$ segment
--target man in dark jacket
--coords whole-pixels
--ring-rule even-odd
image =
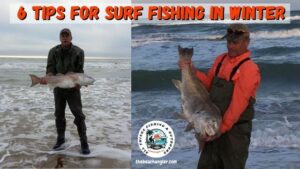
[[[76,87],[69,89],[65,89],[57,87],[54,89],[55,111],[55,120],[57,131],[57,141],[53,148],[54,150],[58,150],[62,149],[62,145],[65,141],[65,134],[66,124],[65,113],[66,103],[68,103],[70,109],[75,118],[74,122],[77,127],[78,133],[80,138],[81,146],[81,154],[89,154],[90,152],[89,147],[87,141],[85,120],[85,116],[82,111],[82,107],[80,90],[81,86],[77,85]],[[84,68],[84,51],[71,43],[72,37],[71,32],[68,28],[63,28],[60,33],[60,38],[61,44],[54,47],[50,50],[48,56],[46,72],[47,76],[55,75],[60,74],[66,74],[72,72],[80,73],[84,73],[83,66]],[[41,84],[46,84],[46,79],[42,77]]]

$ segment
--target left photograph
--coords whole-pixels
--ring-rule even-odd
[[[0,88],[1,92],[0,123],[0,168],[130,168],[131,152],[131,89],[130,70],[131,40],[130,25],[118,24],[99,25],[95,24],[9,24],[8,16],[2,15],[0,22],[1,45],[0,50]]]

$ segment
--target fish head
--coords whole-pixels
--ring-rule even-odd
[[[191,60],[191,59],[193,55],[193,48],[183,48],[179,45],[178,47],[179,57],[180,60],[185,61]]]
[[[219,129],[220,123],[215,119],[207,119],[205,124],[204,125],[204,130],[207,136],[214,136],[219,133]]]
[[[206,114],[206,112],[201,112],[198,114],[193,115],[193,118],[195,131],[199,137],[204,138],[205,138],[208,136],[212,136],[216,135],[219,131],[219,128],[221,120],[213,117]]]
[[[96,80],[92,77],[88,75],[84,74],[82,74],[80,81],[80,85],[84,86],[87,85],[93,85],[95,81]]]

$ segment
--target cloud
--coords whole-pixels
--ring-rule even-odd
[[[39,55],[43,56],[47,55],[50,48],[60,43],[59,40],[59,33],[61,29],[67,27],[71,29],[73,37],[73,43],[85,50],[86,56],[121,57],[130,57],[131,45],[130,46],[131,38],[131,26],[123,24],[21,24],[9,24],[9,4],[23,2],[32,3],[37,1],[13,0],[3,0],[0,9],[0,37],[1,35],[0,44],[1,42],[0,51],[0,55]],[[82,3],[83,1],[77,0],[63,0],[58,3],[74,3],[78,2]],[[87,3],[96,4],[103,1],[85,1]],[[45,0],[39,3],[53,3],[52,0]]]

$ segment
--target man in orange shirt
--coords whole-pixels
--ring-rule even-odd
[[[198,169],[244,169],[248,156],[248,152],[252,127],[252,120],[254,116],[254,107],[256,92],[260,83],[261,78],[259,68],[250,58],[251,53],[248,49],[250,38],[250,32],[247,26],[243,24],[231,24],[227,30],[227,34],[223,37],[227,39],[227,46],[228,52],[218,56],[207,74],[204,73],[195,69],[195,74],[208,90],[212,101],[220,108],[223,117],[220,127],[220,134],[212,137],[208,138],[200,157],[198,165]],[[180,61],[179,66],[182,67],[192,63],[190,61],[184,63]]]

